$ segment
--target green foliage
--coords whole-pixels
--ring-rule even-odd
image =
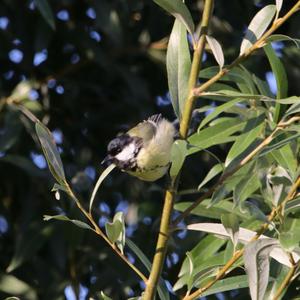
[[[0,6],[3,11],[1,16],[0,55],[3,67],[0,80],[0,179],[2,183],[0,207],[0,247],[1,253],[0,296],[4,299],[61,299],[66,291],[72,289],[78,299],[80,293],[87,290],[87,297],[98,299],[138,299],[145,292],[141,282],[157,266],[151,264],[152,256],[164,249],[155,249],[155,241],[161,216],[164,190],[170,181],[177,184],[171,191],[176,201],[174,208],[182,221],[169,225],[170,238],[166,263],[158,266],[164,270],[158,281],[157,291],[159,299],[166,300],[192,294],[215,279],[230,261],[228,268],[201,296],[214,299],[217,292],[228,298],[236,290],[239,298],[270,299],[285,284],[282,296],[291,299],[298,293],[296,276],[290,277],[296,284],[285,281],[294,261],[299,262],[300,244],[299,225],[300,200],[295,183],[299,177],[299,137],[300,88],[297,77],[299,66],[299,39],[291,38],[297,33],[294,26],[282,27],[282,34],[270,34],[262,40],[268,29],[281,22],[281,12],[290,9],[290,4],[279,0],[258,10],[250,1],[217,3],[205,41],[212,55],[204,55],[201,72],[195,72],[196,90],[191,85],[192,59],[198,49],[198,38],[206,31],[198,25],[200,0],[193,4],[177,0],[156,0],[152,2],[96,1],[79,3],[72,1],[62,4],[56,1],[37,0],[30,4],[4,1]],[[191,129],[187,140],[176,140],[172,146],[170,177],[152,184],[145,183],[120,172],[111,173],[115,166],[100,168],[109,140],[119,132],[128,130],[124,124],[134,124],[154,110],[164,113],[171,119],[175,114],[182,122],[185,107],[194,96],[199,98],[194,107],[201,117]],[[276,96],[265,78],[265,73],[271,70],[275,76]],[[196,96],[197,88],[205,83],[210,86]],[[179,214],[194,207],[183,222]],[[250,24],[241,43],[241,33],[246,22]],[[252,55],[255,46],[259,55]]]

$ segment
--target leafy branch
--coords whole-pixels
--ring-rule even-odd
[[[64,177],[64,173],[63,168],[59,154],[56,148],[55,142],[53,141],[52,136],[48,129],[41,123],[37,121],[36,126],[36,130],[44,153],[49,166],[50,171],[59,184],[56,184],[55,189],[56,191],[61,190],[65,191],[71,199],[73,199],[79,209],[89,221],[93,226],[92,230],[104,240],[112,249],[145,283],[146,278],[141,272],[141,271],[136,268],[116,245],[116,244],[107,237],[97,224],[94,219],[90,210],[89,212],[84,208],[79,200],[75,195]]]
[[[190,300],[194,299],[198,297],[211,287],[219,280],[223,278],[227,273],[227,271],[244,255],[245,248],[238,250],[234,253],[232,257],[216,275],[215,278],[206,284],[201,288],[197,290],[190,295],[185,296],[183,299],[186,300]],[[282,210],[288,201],[293,200],[297,190],[300,185],[300,175],[292,186],[288,194],[282,203],[278,207],[274,207],[271,212],[267,218],[267,222],[262,225],[250,242],[258,240],[261,235],[267,230],[271,222],[278,216],[278,212]],[[295,271],[296,265],[294,261],[292,261],[292,267],[289,273],[284,281],[278,290],[274,299],[277,299],[290,282]]]
[[[244,52],[228,66],[222,69],[214,76],[206,82],[200,86],[193,89],[193,94],[186,102],[186,107],[183,119],[186,117],[189,121],[191,115],[195,100],[212,85],[228,73],[235,67],[247,58],[254,52],[265,45],[268,37],[275,31],[289,18],[300,9],[300,1],[298,1],[282,18],[276,19],[268,31],[264,34],[249,48]],[[241,165],[236,167],[236,169],[226,174],[220,178],[218,183],[217,183],[199,199],[184,211],[182,213],[174,222],[174,226],[179,223],[196,207],[205,199],[211,195],[215,191],[216,187],[220,186],[227,178],[235,173],[243,165],[251,160],[255,156],[257,152],[263,148],[271,142],[276,132],[275,131],[268,137],[251,153],[240,163]],[[184,129],[184,133],[187,129],[185,124]],[[277,131],[281,125],[278,124]]]
[[[146,284],[146,288],[143,297],[144,300],[149,300],[154,299],[156,292],[158,281],[161,274],[167,250],[167,245],[170,235],[170,224],[175,198],[177,191],[180,174],[178,174],[172,180],[171,184],[165,195],[164,203],[156,249],[150,274]],[[180,122],[180,135],[182,139],[187,139],[189,126],[194,105],[195,96],[193,94],[193,90],[197,82],[206,41],[206,37],[207,31],[211,17],[213,6],[213,0],[206,0],[205,3],[202,17],[201,28],[201,35],[198,42],[194,46],[194,52],[188,83],[188,97],[185,102],[182,118]]]

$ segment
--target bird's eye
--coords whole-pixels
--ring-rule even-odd
[[[115,139],[111,141],[108,146],[108,150],[107,148],[109,154],[114,156],[118,154],[121,150],[120,143],[118,139]]]

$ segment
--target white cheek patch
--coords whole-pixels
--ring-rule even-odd
[[[126,161],[132,159],[135,155],[135,153],[136,147],[134,143],[131,143],[125,147],[120,153],[114,157],[120,161]]]

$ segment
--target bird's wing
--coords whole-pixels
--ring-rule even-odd
[[[162,119],[161,113],[150,117],[146,120],[140,123],[135,127],[129,130],[128,133],[131,136],[136,136],[142,139],[145,145],[148,142],[155,136],[157,128],[157,125]]]

